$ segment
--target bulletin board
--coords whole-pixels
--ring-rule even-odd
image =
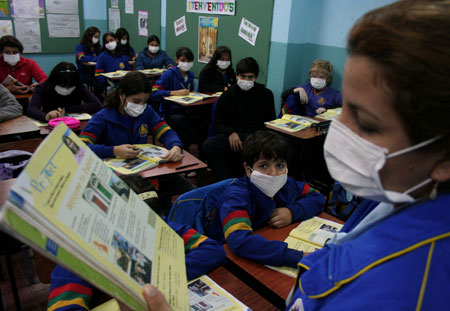
[[[138,29],[138,11],[148,11],[148,36],[155,34],[161,39],[161,0],[134,0],[133,14],[125,13],[125,0],[120,0],[118,4],[120,12],[120,27],[126,28],[130,35],[130,42],[136,53],[137,54],[146,46],[148,37],[139,36]],[[112,8],[111,4],[111,0],[107,0],[107,13],[109,8]],[[108,26],[109,24],[109,14],[108,16]]]
[[[198,39],[199,17],[204,16],[218,17],[217,46],[225,45],[231,49],[234,70],[239,60],[245,57],[251,57],[255,58],[259,65],[260,71],[257,81],[264,84],[267,82],[267,76],[273,12],[274,0],[235,0],[236,12],[235,16],[198,13],[187,13],[186,0],[167,0],[166,23],[166,51],[171,58],[175,59],[175,54],[177,49],[182,46],[187,46],[194,52],[194,66],[192,70],[197,78],[202,68],[207,64],[199,62],[197,58],[198,52]],[[255,47],[237,35],[243,17],[260,28],[255,45]],[[175,34],[174,21],[182,17],[185,16],[186,20],[187,31],[177,36]]]
[[[84,31],[84,23],[83,8],[82,1],[78,1],[78,13],[80,32],[80,37],[70,38],[50,38],[49,35],[47,20],[47,13],[45,13],[44,18],[39,19],[41,38],[42,53],[72,53],[75,51],[75,47],[80,41]],[[0,17],[1,20],[11,20],[14,28],[14,19],[11,15],[10,1],[7,1],[8,9],[8,17]],[[45,1],[44,1],[44,12],[46,12]],[[15,36],[15,29],[14,34]]]

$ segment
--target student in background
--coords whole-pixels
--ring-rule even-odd
[[[216,177],[220,180],[242,175],[242,143],[248,135],[259,129],[264,129],[264,122],[275,119],[275,111],[273,93],[263,85],[255,82],[259,72],[259,67],[255,59],[248,57],[239,61],[236,68],[237,76],[238,80],[236,85],[230,86],[228,90],[223,93],[218,100],[215,115],[215,123],[214,130],[216,135],[209,138],[203,143],[203,150],[209,165]]]
[[[287,243],[280,241],[269,241],[257,234],[252,233],[257,229],[267,225],[277,228],[282,228],[294,222],[308,219],[320,213],[325,203],[324,196],[317,192],[306,183],[296,181],[287,177],[288,169],[287,163],[290,147],[287,141],[277,133],[266,130],[261,130],[249,135],[244,143],[243,148],[245,175],[229,186],[218,199],[213,221],[208,235],[212,238],[229,245],[230,249],[239,256],[264,264],[279,266],[285,266],[296,267],[298,262],[303,256],[303,252],[287,248]]]
[[[165,67],[169,69],[177,64],[166,54],[166,52],[160,49],[160,39],[155,35],[151,35],[147,41],[147,45],[139,54],[136,61],[136,68],[137,70],[157,68],[163,68]]]
[[[232,64],[232,60],[231,51],[228,47],[224,46],[219,46],[214,53],[210,61],[204,67],[200,73],[199,80],[199,92],[222,92],[232,85],[236,84],[236,75],[233,69]]]
[[[134,71],[127,74],[120,81],[118,90],[109,94],[105,101],[103,109],[93,116],[81,133],[80,138],[87,143],[90,148],[101,158],[109,158],[113,157],[126,158],[135,158],[141,150],[131,145],[134,144],[145,144],[150,134],[163,143],[169,151],[165,158],[166,161],[173,162],[181,160],[182,144],[177,135],[157,113],[149,106],[146,103],[150,95],[151,89],[150,83],[147,77],[142,73]]]
[[[11,93],[16,94],[23,94],[34,91],[34,87],[39,83],[44,82],[47,78],[47,76],[35,61],[21,56],[24,50],[23,46],[19,40],[12,36],[7,35],[0,38],[0,52],[2,57],[0,59],[0,83],[2,83],[10,74],[16,81],[6,86]],[[33,83],[34,79],[37,83]]]
[[[280,117],[285,114],[295,114],[313,117],[324,112],[328,109],[336,108],[342,106],[342,96],[340,92],[329,86],[332,79],[333,65],[328,61],[317,59],[311,64],[309,74],[310,78],[310,82],[299,85],[293,90],[294,94],[289,95],[281,110]]]
[[[131,47],[130,42],[130,37],[128,31],[124,28],[118,28],[116,31],[115,35],[122,49],[123,53],[123,54],[128,56],[130,61],[134,61],[136,57],[135,50]]]
[[[0,122],[6,121],[22,115],[22,107],[8,89],[1,84],[0,85]]]
[[[95,71],[95,75],[100,89],[105,90],[107,86],[107,82],[106,77],[103,76],[102,73],[106,73],[113,72],[119,70],[131,70],[128,56],[124,55],[122,47],[118,45],[117,38],[113,32],[108,32],[103,35],[102,39],[103,43],[103,47],[102,51],[98,57]]]
[[[78,68],[82,81],[88,85],[92,86],[94,85],[94,81],[91,67],[83,64],[84,63],[93,62],[97,62],[97,58],[101,52],[101,47],[99,41],[100,35],[100,31],[97,27],[91,26],[86,29],[84,33],[80,43],[76,45],[75,51],[76,55],[76,64]]]
[[[48,121],[54,118],[62,117],[66,113],[95,113],[101,109],[101,102],[94,94],[90,92],[86,86],[82,84],[79,74],[74,64],[65,62],[61,62],[54,67],[48,79],[43,83],[38,85],[36,88],[28,108],[28,115],[33,118],[42,121]]]

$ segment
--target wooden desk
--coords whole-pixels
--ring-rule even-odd
[[[20,116],[13,119],[6,121],[0,123],[0,142],[6,142],[10,140],[12,136],[19,135],[30,137],[30,138],[38,136],[39,131],[39,127],[36,126],[31,119],[26,116]]]
[[[2,152],[10,150],[20,150],[27,151],[33,153],[37,148],[43,140],[43,139],[39,138],[35,138],[35,139],[24,140],[5,143],[0,144],[0,152]]]
[[[33,93],[27,93],[25,94],[12,94],[14,95],[16,99],[30,99],[33,95]]]
[[[81,120],[80,123],[80,127],[76,129],[73,129],[74,132],[78,134],[82,131],[87,124],[88,124],[89,120]],[[44,127],[40,127],[40,134],[41,136],[45,136],[49,134],[51,131],[50,127],[48,126],[42,126]]]
[[[285,134],[302,139],[308,139],[319,136],[323,135],[325,133],[316,131],[316,129],[312,127],[307,128],[294,132],[290,132],[276,127],[269,124],[266,124],[266,128]]]

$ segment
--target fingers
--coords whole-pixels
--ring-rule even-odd
[[[151,311],[170,311],[171,309],[161,292],[155,287],[149,284],[148,284],[144,286],[144,289],[143,294],[148,306],[148,310]]]

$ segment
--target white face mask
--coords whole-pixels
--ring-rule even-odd
[[[262,192],[267,196],[272,198],[286,183],[287,179],[287,168],[285,173],[278,176],[273,176],[264,174],[256,170],[249,169],[252,171],[250,177],[250,181]]]
[[[74,91],[76,87],[75,86],[68,88],[63,87],[58,85],[55,85],[55,88],[54,88],[56,92],[57,93],[62,96],[67,96],[71,94]]]
[[[160,47],[158,46],[148,46],[148,50],[152,53],[155,54],[159,51]]]
[[[320,90],[326,87],[326,81],[325,79],[317,78],[311,78],[310,81],[311,84],[315,89]]]
[[[128,41],[126,40],[121,39],[121,42],[120,40],[121,45],[126,45]]]
[[[137,117],[143,113],[146,107],[146,104],[138,104],[129,102],[128,101],[126,106],[124,106],[124,108],[125,112],[131,117]]]
[[[193,62],[179,62],[178,66],[182,71],[186,72],[190,70],[193,66]]]
[[[402,155],[430,144],[441,137],[439,136],[390,154],[387,149],[378,146],[364,139],[352,131],[338,120],[333,120],[329,129],[324,146],[324,154],[327,166],[331,176],[340,183],[347,190],[358,196],[380,202],[393,203],[413,202],[415,199],[408,194],[432,181],[429,178],[402,193],[384,189],[379,176],[379,172],[383,167],[387,159]]]
[[[116,49],[117,43],[116,41],[111,41],[113,42],[110,42],[106,44],[105,45],[106,48],[110,51],[114,51]]]
[[[20,60],[20,53],[15,53],[17,54],[11,54],[13,55],[7,54],[3,54],[4,61],[10,65],[11,66],[15,66]]]
[[[254,87],[254,81],[244,80],[239,79],[237,80],[237,84],[243,91],[247,91]]]
[[[93,37],[92,38],[92,42],[93,44],[97,44],[99,42],[99,38]]]
[[[220,69],[224,70],[228,68],[230,66],[231,62],[232,61],[223,61],[219,60],[217,61],[217,65]]]

